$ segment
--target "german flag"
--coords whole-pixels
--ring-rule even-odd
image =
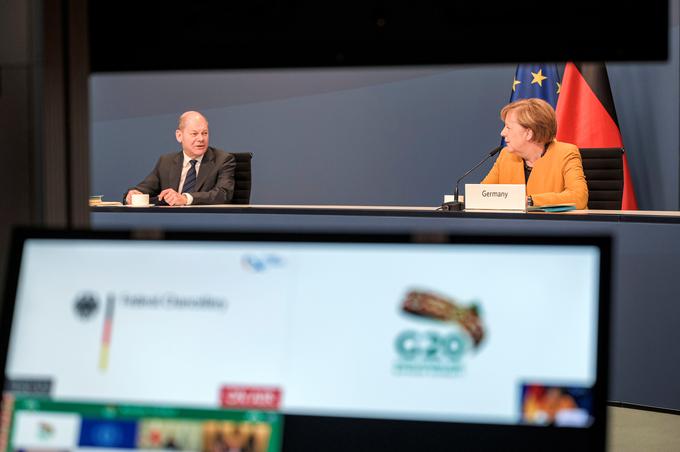
[[[604,63],[596,63],[580,64],[570,62],[566,64],[556,110],[558,126],[557,136],[558,140],[574,144],[581,148],[623,148],[623,144],[606,68]],[[621,209],[626,210],[637,210],[637,204],[625,152],[623,158],[624,183]]]

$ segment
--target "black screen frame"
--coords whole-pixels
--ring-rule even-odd
[[[89,59],[92,72],[267,68],[340,67],[510,63],[545,61],[665,61],[668,57],[668,28],[669,6],[667,0],[649,0],[643,5],[613,0],[574,0],[567,4],[544,2],[539,5],[493,0],[481,2],[384,1],[376,0],[315,2],[308,0],[260,0],[256,2],[229,2],[201,1],[175,8],[154,2],[134,2],[130,0],[90,0],[88,4]]]
[[[166,231],[150,230],[83,231],[18,228],[13,231],[11,243],[0,326],[0,367],[5,369],[24,246],[27,240],[39,239],[86,240],[121,240],[204,242],[208,241],[241,242],[338,243],[343,244],[365,243],[388,244],[448,244],[594,246],[600,250],[597,366],[595,384],[593,388],[594,422],[587,428],[395,420],[324,416],[283,415],[283,452],[304,452],[322,449],[329,452],[350,450],[391,451],[425,450],[429,451],[472,450],[556,450],[604,450],[606,441],[606,408],[608,384],[612,258],[612,239],[607,236],[561,235],[530,236],[524,235],[414,234],[310,233],[246,232],[231,233]],[[3,377],[3,393],[7,382]]]

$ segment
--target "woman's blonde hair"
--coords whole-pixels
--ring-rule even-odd
[[[557,132],[557,125],[555,112],[551,105],[541,99],[535,98],[529,98],[516,101],[505,106],[501,111],[500,115],[503,122],[510,111],[516,111],[517,122],[522,126],[529,129],[533,132],[533,141],[545,144],[554,140]]]

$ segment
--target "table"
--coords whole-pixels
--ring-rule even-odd
[[[546,234],[564,234],[611,235],[614,241],[613,260],[610,389],[609,399],[614,401],[680,410],[680,293],[680,212],[634,211],[574,211],[563,213],[437,212],[434,207],[371,206],[226,205],[218,206],[158,207],[144,208],[120,207],[96,207],[91,210],[91,223],[94,229],[140,228],[186,230],[320,232],[387,232],[457,233],[478,234],[511,233],[535,235]],[[527,272],[551,271],[547,269],[527,269]]]

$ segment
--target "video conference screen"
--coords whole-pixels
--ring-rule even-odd
[[[601,337],[601,249],[597,243],[574,244],[464,241],[456,243],[409,243],[376,237],[372,240],[284,237],[278,241],[265,235],[221,240],[121,240],[116,237],[28,237],[19,246],[15,297],[6,304],[4,320],[7,347],[2,425],[2,450],[173,450],[234,451],[331,450],[399,450],[411,444],[424,450],[451,450],[452,439],[484,446],[496,433],[512,441],[524,438],[566,438],[584,450],[596,443],[603,420],[603,391],[598,344]]]

